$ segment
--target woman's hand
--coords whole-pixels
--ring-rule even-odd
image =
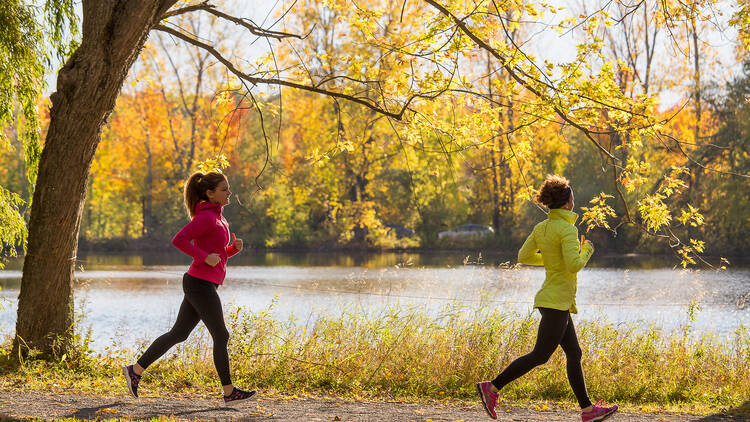
[[[590,241],[586,239],[584,235],[581,235],[581,241],[580,243],[582,248],[584,244],[588,243],[591,247],[593,250],[593,243]]]
[[[237,239],[233,233],[232,234],[232,244],[238,252],[242,250],[243,248],[243,243],[242,239]]]
[[[220,257],[217,253],[213,253],[208,255],[205,259],[205,263],[212,267],[216,266],[220,261]]]

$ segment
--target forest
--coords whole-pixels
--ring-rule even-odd
[[[476,31],[492,41],[491,50],[471,43],[443,22],[426,28],[421,24],[432,5],[377,0],[358,10],[341,1],[299,3],[284,16],[282,34],[307,34],[263,52],[244,74],[265,76],[284,73],[319,87],[373,103],[410,99],[399,116],[348,99],[278,84],[251,86],[201,43],[183,43],[167,30],[152,34],[128,75],[102,133],[87,183],[87,194],[80,225],[80,247],[106,250],[162,247],[187,220],[180,195],[185,178],[200,166],[220,168],[229,176],[235,202],[224,211],[234,230],[253,248],[335,249],[450,248],[514,249],[544,212],[529,199],[545,175],[555,173],[569,177],[574,187],[583,230],[600,249],[615,252],[669,252],[671,248],[684,257],[700,253],[733,257],[744,253],[750,229],[750,211],[744,206],[749,172],[747,119],[750,70],[742,23],[747,11],[741,8],[727,15],[715,2],[696,3],[691,9],[670,11],[659,2],[630,4],[620,2],[587,12],[585,3],[569,6],[568,16],[558,7],[528,2],[509,3]],[[5,148],[0,150],[0,186],[4,187],[5,214],[28,221],[31,200],[29,148],[23,132],[31,119],[26,108],[5,128]],[[185,14],[172,17],[171,25],[211,39],[225,58],[234,54],[227,45],[239,38],[234,22]],[[559,63],[531,53],[545,50],[539,32],[567,31],[578,42],[573,60]],[[438,233],[468,223],[491,226],[494,234],[466,241],[438,239]],[[35,101],[42,139],[49,121],[50,100],[40,95]],[[4,244],[21,245],[24,231],[17,226],[3,237]],[[497,51],[520,63],[514,71],[496,55]],[[546,94],[528,81],[549,88]]]

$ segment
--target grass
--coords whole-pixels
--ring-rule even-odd
[[[491,379],[515,358],[532,349],[538,323],[537,314],[502,313],[486,305],[471,309],[449,304],[436,316],[427,315],[414,308],[396,306],[373,316],[355,311],[311,317],[305,320],[274,320],[270,308],[259,313],[236,307],[226,317],[231,332],[230,353],[234,383],[274,393],[302,395],[329,395],[357,399],[434,400],[457,401],[474,399],[474,381]],[[602,399],[642,410],[674,409],[704,413],[726,408],[745,413],[750,395],[750,332],[741,327],[729,339],[693,331],[689,325],[673,333],[642,325],[615,325],[604,320],[580,322],[576,327],[584,354],[583,364],[591,399]],[[146,341],[133,351],[114,345],[97,354],[89,348],[87,337],[78,337],[76,349],[54,362],[11,356],[9,345],[0,349],[0,388],[99,393],[122,390],[119,365],[133,361],[147,345]],[[203,331],[154,364],[144,376],[150,391],[170,391],[179,394],[215,395],[219,386],[212,360],[210,339]],[[566,378],[564,354],[559,349],[548,362],[503,389],[501,398],[507,402],[556,402],[571,405],[575,400]]]

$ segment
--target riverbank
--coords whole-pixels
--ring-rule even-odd
[[[231,335],[229,348],[233,377],[237,385],[301,396],[329,396],[360,400],[392,400],[473,401],[475,381],[490,379],[518,355],[533,348],[538,321],[533,314],[502,313],[479,303],[469,314],[447,305],[439,315],[426,315],[410,308],[395,307],[373,315],[344,310],[339,316],[320,315],[305,321],[275,320],[270,309],[255,312],[242,308],[229,309],[226,318]],[[750,400],[750,332],[742,327],[729,338],[720,338],[710,333],[695,332],[688,323],[679,331],[667,332],[656,328],[615,325],[601,319],[576,324],[583,352],[583,365],[591,397],[617,403],[627,403],[640,409],[664,409],[704,413],[741,408]],[[134,361],[149,343],[143,340],[133,349],[115,341],[98,353],[89,349],[90,339],[79,335],[74,349],[52,362],[28,358],[19,362],[8,346],[0,349],[0,389],[57,392],[77,392],[84,395],[112,394],[122,389],[120,365]],[[149,369],[142,380],[143,393],[192,395],[216,390],[210,337],[200,330]],[[569,403],[575,401],[567,381],[564,354],[558,350],[550,361],[503,389],[501,398],[510,404],[533,400]]]
[[[247,252],[258,253],[304,254],[349,254],[354,255],[388,253],[429,254],[465,254],[476,255],[480,253],[507,257],[514,262],[520,243],[504,245],[502,248],[489,241],[479,242],[471,241],[456,243],[444,243],[428,246],[398,247],[380,247],[352,244],[327,243],[295,247],[254,247],[246,243]],[[160,252],[171,248],[171,239],[139,238],[118,238],[93,240],[81,238],[78,245],[79,254],[96,254]],[[654,250],[622,249],[608,247],[608,242],[595,243],[598,248],[594,256],[609,260],[624,259],[641,259],[646,258],[668,262],[670,267],[680,263],[679,257],[669,247]],[[720,255],[702,255],[712,265],[720,266],[722,256],[731,262],[750,267],[750,259],[747,254],[735,255],[725,253]]]
[[[479,265],[493,267],[505,267],[514,265],[516,261],[515,252],[484,250],[398,250],[389,251],[308,250],[247,249],[230,260],[229,267],[246,266],[355,267],[373,268],[406,267],[457,267],[467,265]],[[162,244],[160,248],[131,250],[121,252],[114,250],[79,250],[77,257],[76,270],[101,268],[126,265],[140,266],[159,265],[189,265],[191,259],[175,249],[167,247]],[[679,268],[679,260],[673,256],[648,254],[619,254],[597,251],[588,264],[586,268],[615,268],[640,269]],[[23,264],[23,257],[17,257],[3,261],[6,270],[21,271]],[[729,268],[750,268],[750,259],[729,258]],[[720,264],[720,258],[707,258],[712,265]]]

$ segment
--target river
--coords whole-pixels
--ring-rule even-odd
[[[287,319],[291,316],[304,321],[324,314],[339,315],[344,311],[375,315],[392,306],[416,308],[430,314],[439,314],[448,306],[470,312],[480,306],[491,306],[503,311],[525,314],[532,311],[533,298],[544,278],[544,269],[506,265],[512,257],[479,255],[475,253],[392,253],[370,254],[248,252],[231,260],[225,283],[219,290],[226,312],[236,307],[257,311],[268,309],[276,318]],[[734,265],[725,271],[674,269],[675,262],[660,257],[626,257],[598,258],[579,273],[577,320],[604,319],[616,324],[633,323],[640,327],[656,326],[668,331],[680,329],[690,322],[695,332],[713,332],[722,336],[730,335],[741,326],[750,327],[750,268]],[[190,260],[176,252],[125,255],[97,254],[82,255],[77,267],[74,297],[81,328],[90,329],[94,350],[109,346],[133,348],[167,330],[175,318],[182,297],[181,278]],[[0,335],[8,337],[14,333],[22,263],[17,259],[0,271]],[[691,302],[699,306],[694,322],[688,320],[688,307]]]

